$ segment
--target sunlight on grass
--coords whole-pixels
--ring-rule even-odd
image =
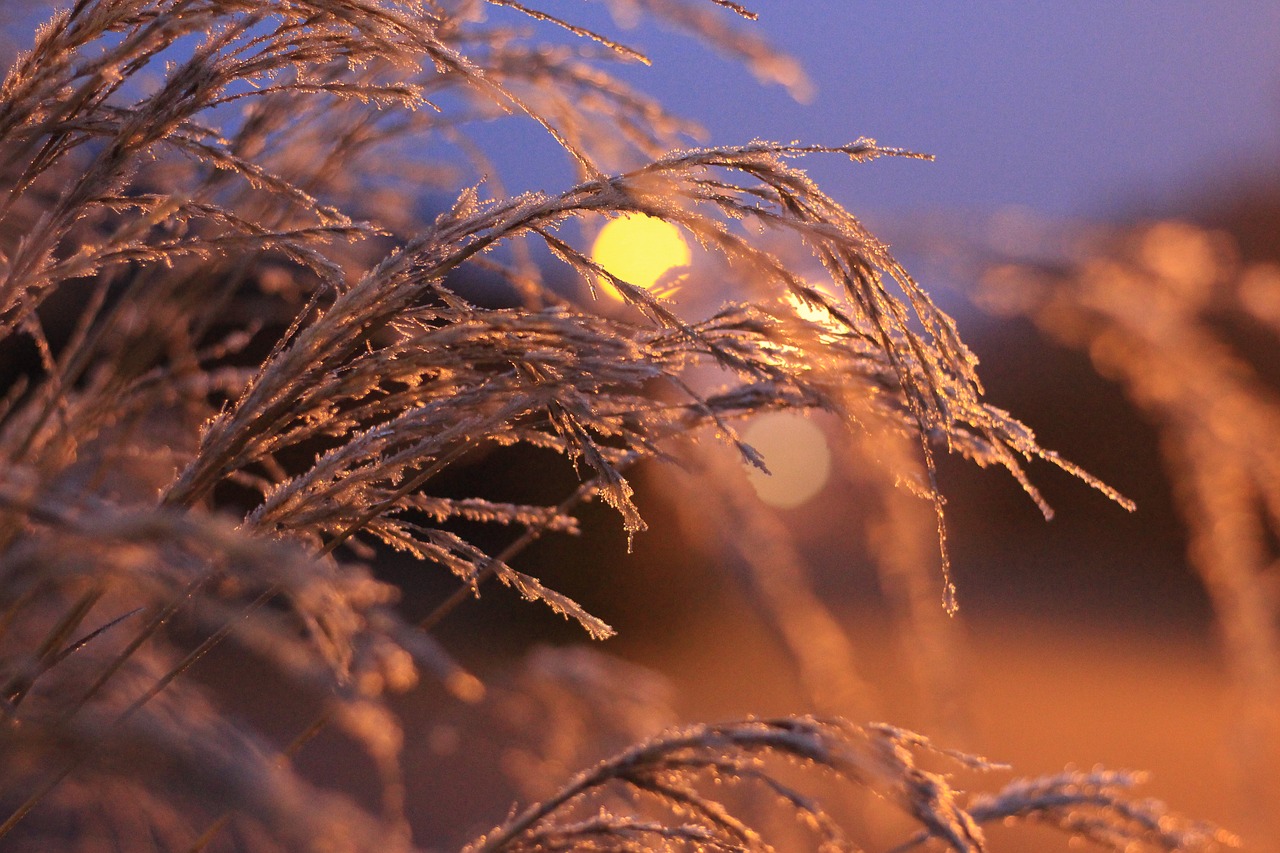
[[[829,478],[831,458],[825,435],[812,421],[800,415],[778,412],[760,417],[745,430],[743,439],[762,454],[771,475],[752,468],[747,474],[761,501],[778,508],[794,508],[802,505],[817,495]]]
[[[601,230],[593,244],[590,254],[593,260],[615,276],[634,285],[650,290],[670,269],[687,266],[691,259],[689,246],[674,225],[659,219],[638,213],[629,213],[609,221]],[[621,300],[621,296],[613,284],[600,280],[601,289],[614,299]]]
[[[792,293],[788,293],[785,297],[787,304],[802,319],[810,323],[829,327],[833,320],[830,313],[818,306],[810,304]],[[840,300],[829,284],[806,279],[805,284],[817,291],[832,303],[838,305]]]

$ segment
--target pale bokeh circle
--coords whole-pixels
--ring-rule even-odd
[[[762,455],[770,475],[753,468],[748,471],[748,478],[762,501],[771,506],[784,509],[799,507],[813,498],[821,491],[830,476],[831,455],[825,435],[814,423],[803,415],[787,412],[765,414],[753,421],[743,432],[742,438]]]

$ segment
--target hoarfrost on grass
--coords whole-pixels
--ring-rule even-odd
[[[386,700],[420,675],[462,702],[486,702],[486,690],[428,632],[493,577],[605,638],[610,626],[512,564],[541,536],[576,532],[580,504],[600,496],[631,536],[646,528],[627,475],[640,460],[682,461],[693,470],[715,472],[714,439],[760,465],[737,428],[754,414],[785,409],[829,411],[859,435],[893,437],[896,459],[942,521],[932,462],[938,447],[1006,468],[1034,495],[1022,465],[1043,458],[1120,497],[1037,444],[1030,429],[983,401],[974,358],[945,314],[853,215],[814,185],[794,163],[804,156],[918,156],[861,139],[846,145],[773,144],[689,148],[688,125],[610,75],[610,64],[641,59],[630,46],[515,2],[80,0],[40,30],[0,83],[0,337],[7,350],[31,355],[0,399],[0,630],[6,765],[1,833],[28,845],[79,843],[107,834],[200,849],[222,834],[247,849],[398,850],[431,840],[412,838],[399,757],[403,736]],[[475,848],[764,847],[763,835],[698,787],[707,776],[764,787],[829,845],[845,845],[845,830],[757,761],[781,757],[824,766],[899,803],[928,833],[958,850],[980,850],[982,813],[914,759],[928,741],[896,729],[800,717],[680,729],[620,753],[475,842]],[[686,317],[636,283],[612,275],[567,237],[569,222],[639,214],[669,221],[724,261],[744,296],[707,316]],[[787,584],[757,564],[757,591],[814,686],[850,651],[776,527],[704,476],[725,524],[745,521],[786,571]],[[548,507],[432,493],[438,478],[481,453],[516,444],[558,452],[578,472],[580,485]],[[184,677],[211,653],[267,663],[284,689],[311,702],[315,720],[285,744],[224,712],[214,692]],[[506,197],[468,133],[477,121],[523,115],[552,136],[572,158],[578,182],[564,191]],[[654,14],[740,58],[756,75],[804,92],[800,68],[731,21],[752,13],[727,0],[614,2],[618,15]],[[370,755],[382,793],[370,808],[304,777],[289,760],[325,726],[339,730]],[[402,551],[457,578],[457,592],[413,627],[394,607],[398,593],[356,561],[376,544]],[[590,287],[603,276],[634,311],[614,315],[545,282],[529,247],[540,244]],[[513,541],[492,554],[447,527],[454,518],[512,528]],[[481,308],[464,287],[469,274],[503,280],[519,307]],[[404,213],[440,178],[457,201],[429,223]],[[664,820],[631,813],[631,802],[594,799],[609,784],[652,795]],[[826,272],[816,286],[758,237],[773,233]],[[543,49],[548,27],[587,42]],[[956,607],[943,548],[941,587],[946,608]],[[708,391],[686,377],[710,370],[722,384]],[[1104,810],[1096,836],[1128,826]],[[495,5],[523,19],[518,26],[484,13]],[[430,163],[401,156],[414,148],[432,153]],[[822,656],[806,651],[818,625]]]

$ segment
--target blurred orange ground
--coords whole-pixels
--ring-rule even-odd
[[[1276,850],[1271,803],[1248,802],[1248,786],[1239,782],[1238,765],[1233,759],[1232,694],[1211,637],[1178,631],[1176,627],[1125,632],[1084,624],[1019,623],[1016,617],[965,624],[963,659],[969,719],[957,734],[935,737],[941,745],[971,751],[1014,766],[1014,776],[1056,773],[1068,766],[1089,770],[1093,765],[1150,771],[1151,779],[1137,794],[1162,800],[1184,815],[1209,820],[1245,837],[1244,851]],[[709,614],[662,666],[679,684],[682,713],[692,719],[716,719],[806,711],[789,664],[753,622],[722,610]],[[911,689],[889,628],[882,620],[852,614],[846,620],[860,655],[864,678],[880,692],[875,705],[884,709],[884,720],[930,733],[937,731]],[[1023,827],[1014,830],[990,829],[992,851],[1073,850],[1057,833]],[[1001,773],[992,778],[992,788],[1011,776]]]

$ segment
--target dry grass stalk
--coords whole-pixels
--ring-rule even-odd
[[[1007,467],[1033,493],[1020,465],[1039,457],[1086,476],[1039,446],[1028,428],[983,402],[974,359],[947,318],[862,224],[790,163],[802,155],[903,156],[867,140],[834,147],[763,143],[683,150],[685,124],[610,76],[608,65],[641,57],[616,41],[512,0],[270,0],[79,0],[44,25],[0,85],[0,345],[11,364],[0,421],[0,591],[6,768],[2,833],[15,843],[67,846],[114,834],[128,848],[148,838],[203,847],[222,830],[251,849],[394,850],[414,847],[398,760],[402,735],[385,699],[431,671],[458,701],[480,702],[484,688],[392,608],[396,593],[352,560],[376,542],[456,575],[462,597],[493,576],[604,637],[609,626],[510,564],[542,534],[575,531],[577,505],[597,495],[617,510],[629,535],[646,527],[626,476],[631,464],[677,452],[677,438],[712,435],[758,463],[732,425],[752,413],[787,407],[827,409],[851,423],[875,422],[915,440],[926,481],[936,446]],[[819,764],[897,798],[930,834],[960,851],[981,849],[981,831],[943,779],[912,763],[925,741],[897,730],[802,718],[691,729],[635,747],[476,843],[482,849],[555,846],[762,848],[759,833],[690,786],[689,773],[719,773],[768,785],[834,845],[844,837],[817,807],[777,783],[754,762],[763,751]],[[604,271],[566,236],[567,223],[641,212],[673,223],[735,268],[831,317],[819,327],[790,311],[733,303],[708,318],[686,318],[651,293]],[[289,747],[232,720],[184,675],[218,645],[269,663],[289,689],[316,698],[318,720]],[[467,137],[470,122],[520,114],[542,126],[573,158],[579,181],[561,194],[489,195],[482,180],[459,192],[469,162],[484,162]],[[479,450],[518,444],[553,450],[580,468],[584,485],[555,507],[434,496],[434,478]],[[300,777],[287,760],[320,724],[334,725],[366,748],[382,781],[377,815]],[[727,22],[750,13],[733,3],[649,0],[616,6],[662,16],[741,56],[758,74],[802,88],[796,66]],[[383,165],[409,145],[455,151],[410,172],[453,188],[456,203],[429,223],[411,225],[409,193]],[[591,284],[604,274],[635,310],[630,318],[607,315],[544,284],[525,244],[541,244]],[[559,811],[610,781],[632,786],[692,821],[660,824],[613,811],[559,821]],[[757,227],[784,235],[823,265],[836,300],[816,290],[753,237]],[[501,277],[523,298],[520,308],[479,308],[454,281],[472,269]],[[445,527],[454,518],[509,526],[516,543],[492,555]],[[548,25],[587,41],[587,49],[540,49]],[[709,366],[721,372],[724,387],[701,393],[685,377]]]

